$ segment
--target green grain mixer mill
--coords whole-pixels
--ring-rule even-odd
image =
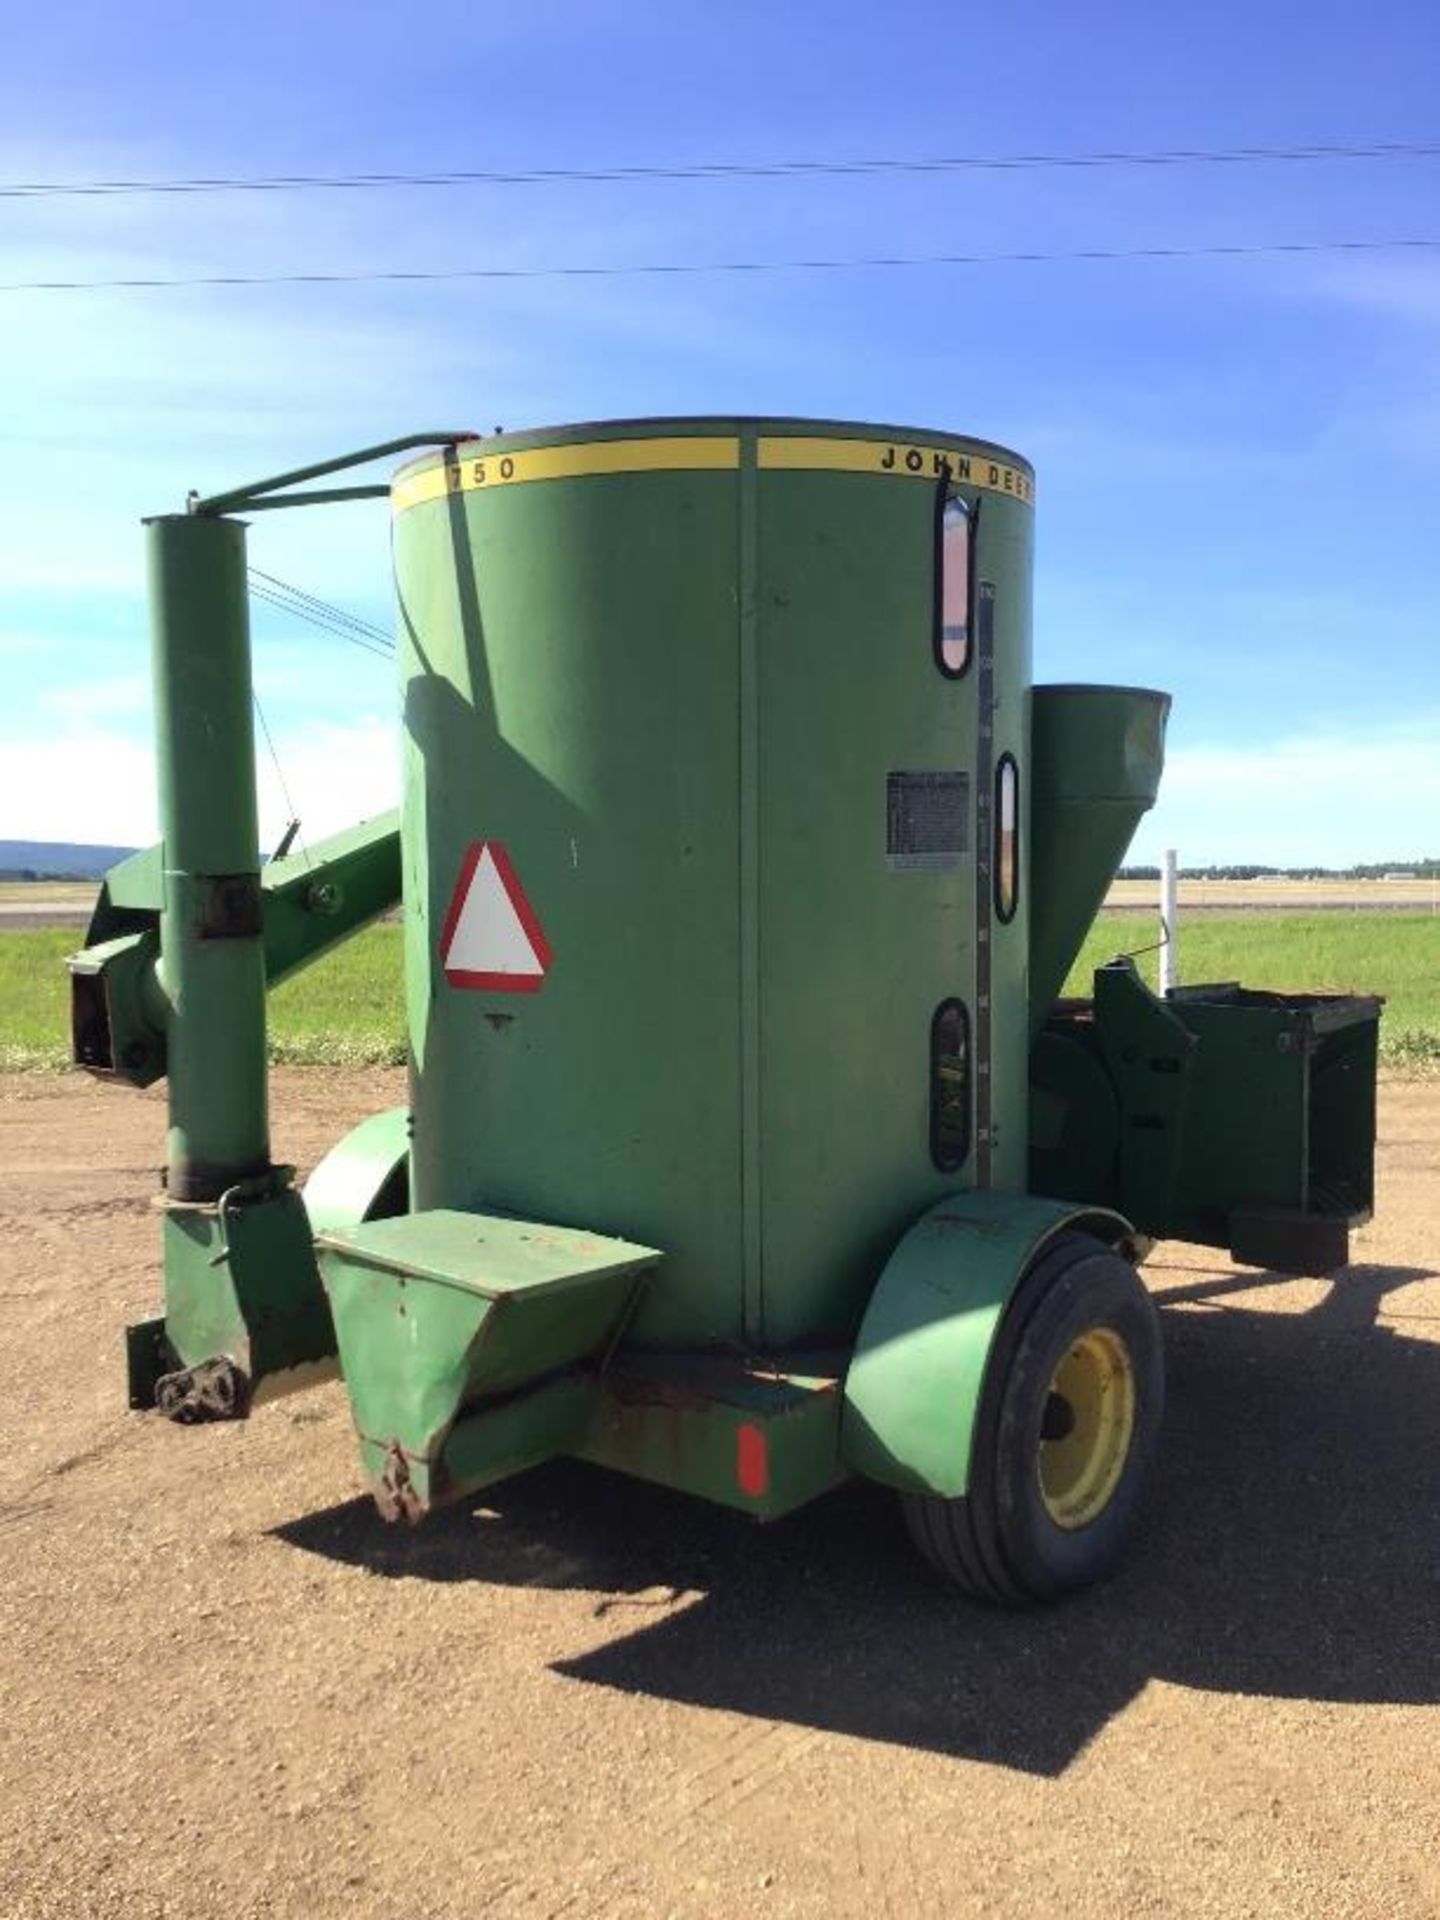
[[[1110,1568],[1132,1529],[1163,1411],[1159,1325],[1135,1265],[1158,1235],[1206,1243],[1266,1266],[1332,1271],[1372,1200],[1377,1001],[1205,986],[1154,997],[1124,958],[1098,970],[1089,1000],[1059,999],[1067,973],[1160,775],[1168,697],[1158,691],[1031,684],[1032,471],[1016,454],[962,436],[832,422],[715,418],[620,422],[515,434],[414,436],[204,500],[148,525],[162,843],[110,872],[72,975],[76,1062],[136,1086],[168,1078],[163,1315],[129,1329],[130,1401],[181,1422],[236,1416],[339,1367],[380,1512],[405,1521],[540,1461],[569,1454],[773,1519],[856,1474],[897,1490],[921,1551],[973,1595],[1018,1604],[1086,1584]],[[297,857],[258,856],[243,517],[263,510],[389,493],[393,512],[404,804]],[[342,1138],[302,1188],[272,1156],[266,1093],[266,989],[395,905],[402,909],[411,1099]],[[421,447],[388,485],[334,484],[343,469]]]

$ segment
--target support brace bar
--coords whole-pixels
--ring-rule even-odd
[[[187,504],[191,515],[214,516],[255,508],[265,504],[262,498],[294,485],[340,472],[400,453],[437,446],[446,446],[479,438],[472,430],[422,432],[383,442],[286,472],[211,496],[190,495]],[[347,489],[290,497],[285,505],[328,503],[338,498],[369,497],[369,490]]]

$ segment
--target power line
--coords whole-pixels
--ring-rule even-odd
[[[339,637],[350,639],[372,651],[393,652],[393,646],[390,642],[377,643],[353,627],[347,620],[251,580],[249,589],[252,597],[334,633]]]
[[[285,598],[270,593],[265,589],[251,585],[251,596],[340,639],[346,640],[379,658],[388,660],[391,656],[379,647],[373,646],[344,628],[324,620]]]
[[[362,636],[377,642],[389,651],[393,651],[394,642],[391,635],[384,629],[336,605],[252,566],[246,569],[252,584],[258,582],[317,613],[346,626]]]
[[[393,657],[394,643],[384,631],[366,620],[260,569],[247,566],[250,595],[313,626],[387,660]],[[310,854],[300,830],[300,821],[258,693],[252,690],[255,712],[274,767],[289,821],[280,846],[272,858],[281,858],[296,837],[308,867]]]
[[[250,569],[250,594],[256,599],[387,661],[393,658],[393,643],[377,629],[368,630],[378,635],[382,644],[378,644],[356,628],[356,618],[280,581],[268,584],[274,576],[258,575],[258,570]],[[367,629],[370,623],[357,623]]]
[[[390,283],[484,282],[803,273],[1031,264],[1100,263],[1371,253],[1385,251],[1440,249],[1440,237],[1403,237],[1387,239],[1004,251],[978,253],[732,261],[427,269],[379,269],[181,276],[137,276],[0,283],[0,294]]]
[[[367,620],[254,566],[246,568],[251,590],[275,603],[292,606],[297,613],[313,617],[333,626],[340,626],[371,643],[376,643],[388,652],[393,652],[394,642],[389,633]]]
[[[913,157],[875,157],[832,160],[794,159],[765,162],[707,162],[591,168],[551,167],[512,170],[482,169],[105,180],[0,183],[0,198],[32,198],[430,188],[722,181],[951,174],[964,172],[1139,168],[1415,159],[1440,157],[1440,142],[1381,142],[1377,143],[1317,143],[1272,146]]]
[[[282,845],[288,845],[289,839],[299,836],[300,822],[263,709],[257,692],[252,687],[252,697],[257,718],[274,766],[287,814],[287,829]],[[309,854],[302,837],[300,845],[308,867],[310,863]]]

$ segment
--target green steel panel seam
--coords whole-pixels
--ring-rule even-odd
[[[760,907],[760,761],[758,735],[758,481],[754,427],[741,431],[738,485],[738,660],[739,848],[741,1167],[742,1246],[744,1259],[742,1325],[746,1339],[760,1346],[765,1338],[764,1316],[761,1059],[760,1029],[764,1011],[761,998]]]

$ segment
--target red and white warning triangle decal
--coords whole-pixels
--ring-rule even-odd
[[[502,843],[492,840],[474,842],[466,852],[440,937],[439,956],[445,976],[453,986],[493,991],[536,992],[542,985],[552,960],[552,951]]]

